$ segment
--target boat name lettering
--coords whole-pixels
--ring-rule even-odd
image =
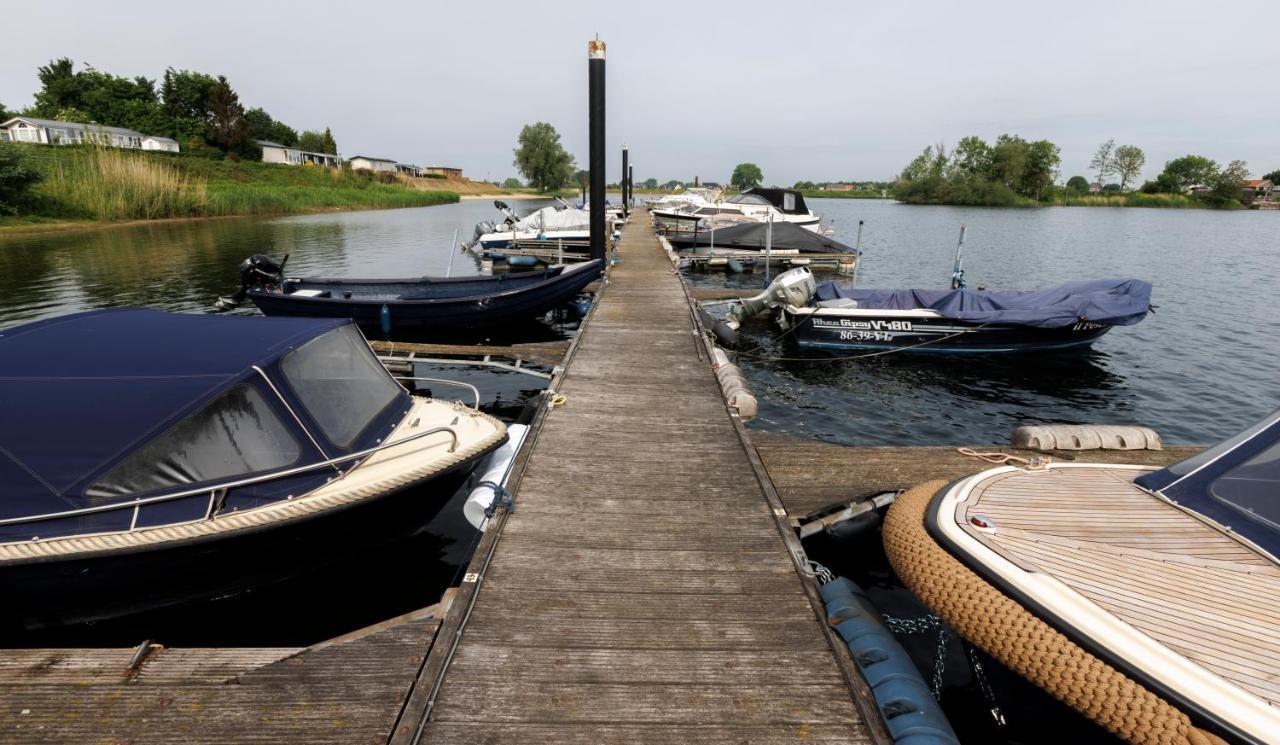
[[[813,323],[815,327],[826,328],[836,328],[869,331],[913,331],[912,321],[862,320],[843,319],[832,320],[813,317]]]

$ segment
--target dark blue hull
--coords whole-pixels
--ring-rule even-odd
[[[839,352],[884,351],[888,350],[927,353],[1021,353],[1058,350],[1088,346],[1111,329],[1111,325],[1082,321],[1072,326],[1051,328],[1010,325],[986,325],[941,318],[906,318],[890,315],[877,317],[867,314],[849,317],[800,314],[785,310],[788,334],[799,348]]]
[[[602,273],[602,261],[595,260],[582,264],[521,274],[446,280],[342,280],[310,279],[286,282],[284,294],[278,291],[251,290],[248,295],[265,315],[349,318],[368,331],[444,331],[501,326],[534,319],[569,302]],[[319,294],[300,297],[298,290]]]

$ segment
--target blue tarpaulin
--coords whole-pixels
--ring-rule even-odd
[[[932,310],[949,319],[973,322],[1052,328],[1071,326],[1081,320],[1112,325],[1132,325],[1143,319],[1150,309],[1151,283],[1137,279],[1104,279],[1069,283],[1034,291],[1000,290],[970,290],[868,289],[840,287],[833,282],[825,282],[817,288],[818,300],[853,299],[861,309],[890,310]]]
[[[304,464],[372,445],[385,434],[396,412],[383,411],[371,429],[349,444],[327,441],[314,411],[305,406],[278,370],[281,357],[315,338],[351,322],[340,320],[174,314],[144,309],[116,309],[63,316],[0,331],[0,520],[130,501],[130,484],[173,483],[160,491],[177,491],[209,480],[201,477],[242,457],[245,469],[264,463]],[[227,499],[260,500],[327,476],[320,472],[237,490]],[[118,466],[164,433],[171,433],[169,453],[143,452],[148,463],[121,472]],[[111,528],[85,517],[75,524],[40,530],[42,536]],[[208,455],[222,441],[238,453]],[[0,539],[24,535],[22,529],[0,529]],[[154,520],[168,520],[157,505]],[[275,445],[275,451],[263,453],[265,443]],[[315,438],[303,431],[297,413]],[[196,419],[187,430],[173,428]],[[223,401],[222,409],[210,410],[215,401]]]

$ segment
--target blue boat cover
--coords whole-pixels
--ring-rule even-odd
[[[1275,560],[1280,560],[1280,408],[1261,421],[1237,435],[1192,457],[1164,469],[1144,474],[1133,482],[1140,487],[1201,515],[1247,539],[1268,553]]]
[[[1141,321],[1150,310],[1151,283],[1136,279],[1104,279],[1063,284],[1045,289],[1030,291],[971,290],[867,289],[841,287],[830,281],[817,286],[818,300],[842,298],[855,300],[861,309],[888,310],[932,310],[949,319],[973,322],[1051,328],[1068,327],[1082,320],[1111,325],[1131,325]]]
[[[250,466],[274,459],[291,465],[319,462],[348,450],[362,449],[386,434],[387,410],[378,418],[379,429],[350,442],[335,443],[326,438],[318,419],[280,373],[280,358],[291,350],[350,321],[343,319],[274,318],[178,314],[145,309],[126,308],[88,312],[38,321],[0,332],[0,521],[128,501],[147,489],[135,485],[168,484],[152,491],[176,491],[207,481],[200,476],[225,466],[226,459],[209,467],[211,443],[236,452]],[[162,433],[173,434],[172,459],[151,451],[143,454],[150,464],[104,481],[103,477]],[[38,532],[42,537],[114,527],[116,521],[82,519]],[[260,485],[241,489],[232,497],[259,502],[273,498],[272,488]],[[158,506],[152,516],[157,524],[205,507],[168,505],[169,516]],[[265,441],[287,444],[266,456],[251,449]],[[332,475],[324,472],[274,488],[295,490],[306,480]],[[176,426],[181,422],[199,420],[204,416],[202,433]],[[22,531],[0,529],[0,540],[21,536]],[[258,440],[246,442],[238,438],[257,426]],[[304,432],[298,415],[316,435],[314,439]],[[207,415],[215,398],[223,408]],[[232,388],[244,384],[244,389],[222,397]]]

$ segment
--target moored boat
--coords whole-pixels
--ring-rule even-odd
[[[948,485],[936,482],[913,489],[896,502],[884,524],[885,550],[904,584],[955,630],[1014,670],[1122,737],[1137,742],[1213,742],[1212,735],[1249,743],[1275,742],[1280,729],[1280,477],[1280,415],[1279,410],[1233,438],[1165,469],[1072,462],[1033,468],[997,467]]]
[[[412,331],[449,333],[460,329],[483,328],[531,320],[570,302],[602,273],[603,261],[595,260],[518,273],[462,277],[429,277],[400,279],[284,278],[280,265],[259,254],[241,263],[242,286],[238,294],[224,304],[234,305],[247,296],[265,315],[352,319],[364,329],[374,332]]]
[[[503,424],[461,404],[412,396],[385,371],[352,323],[333,320],[171,314],[147,309],[115,309],[54,318],[0,331],[0,397],[6,416],[0,431],[0,595],[0,626],[31,628],[110,618],[240,590],[315,570],[422,529],[482,458],[507,439]]]
[[[846,288],[829,281],[818,286],[811,302],[805,306],[787,305],[780,309],[779,324],[801,348],[836,350],[866,350],[891,349],[927,352],[1028,352],[1087,346],[1115,327],[1136,324],[1149,313],[1151,284],[1137,278],[1073,282],[1035,291],[943,290],[886,290]]]

